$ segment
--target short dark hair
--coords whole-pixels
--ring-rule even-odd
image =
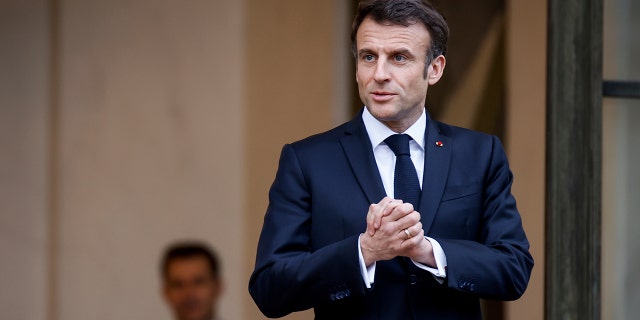
[[[406,26],[416,23],[420,23],[424,24],[430,34],[431,40],[426,56],[426,68],[434,58],[440,55],[446,55],[449,29],[444,17],[439,13],[429,1],[425,0],[360,0],[358,7],[352,26],[351,41],[352,39],[352,51],[357,60],[356,36],[358,29],[366,17],[370,17],[375,21],[379,23],[387,22],[392,24]]]
[[[200,242],[193,241],[173,243],[166,249],[161,262],[161,274],[164,279],[167,279],[169,264],[175,260],[199,257],[205,258],[208,262],[211,274],[214,279],[218,279],[220,275],[220,268],[218,258],[214,250],[205,244]]]

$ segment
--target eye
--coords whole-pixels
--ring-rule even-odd
[[[375,57],[371,54],[366,54],[362,56],[363,60],[369,62],[374,61]]]
[[[399,62],[403,62],[407,60],[407,58],[403,55],[396,55],[393,57],[394,61]]]

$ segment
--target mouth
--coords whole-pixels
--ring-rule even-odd
[[[396,94],[391,92],[381,91],[373,91],[371,92],[370,92],[372,99],[377,102],[383,102],[391,100]]]

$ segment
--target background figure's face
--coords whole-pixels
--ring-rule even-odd
[[[164,286],[165,298],[173,310],[176,319],[181,320],[210,320],[214,314],[215,310],[215,304],[220,294],[221,289],[219,281],[212,276],[208,262],[205,257],[190,257],[172,260],[168,266]]]
[[[360,98],[374,117],[396,131],[404,131],[419,118],[425,105],[428,86],[436,83],[440,78],[444,64],[444,57],[440,56],[431,63],[425,76],[426,53],[430,44],[430,36],[426,27],[421,23],[415,23],[408,26],[376,23],[372,18],[366,17],[360,26],[356,35],[357,62],[356,78],[358,85]]]

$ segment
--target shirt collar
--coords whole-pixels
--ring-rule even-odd
[[[377,147],[380,144],[388,137],[396,133],[374,117],[371,114],[365,106],[362,116],[363,121],[373,148]],[[408,134],[424,151],[426,123],[426,113],[423,107],[421,117],[403,133]]]

